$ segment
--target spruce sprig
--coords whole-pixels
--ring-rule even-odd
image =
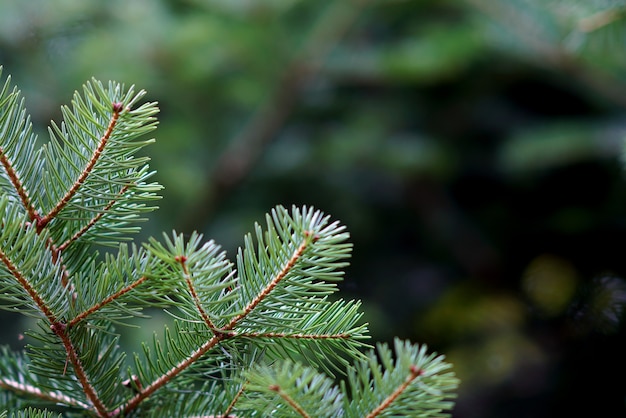
[[[369,410],[371,417],[390,411],[402,414],[416,398],[423,414],[450,408],[449,397],[457,386],[440,357],[426,356],[424,349],[407,344],[395,348],[405,373],[420,370],[411,381],[381,380],[381,373],[396,376],[389,354],[381,345],[382,367],[361,352],[368,337],[358,301],[345,301],[334,297],[352,248],[345,227],[313,208],[274,208],[245,240],[233,263],[219,246],[194,232],[189,238],[175,232],[139,246],[125,242],[152,205],[161,186],[151,182],[147,158],[136,154],[154,140],[141,138],[156,127],[156,103],[138,104],[144,94],[116,83],[103,84],[93,79],[72,99],[72,107],[62,107],[63,122],[50,128],[50,141],[38,149],[19,91],[6,80],[0,94],[0,307],[36,318],[36,326],[25,333],[30,341],[23,352],[0,349],[0,403],[18,416],[51,416],[46,410],[25,409],[34,405],[70,416],[118,417],[143,416],[349,416]],[[142,320],[146,308],[163,308],[174,320],[143,347],[143,351],[129,355],[121,349],[118,328]],[[335,387],[330,377],[339,370],[347,374],[349,386]],[[102,244],[114,247],[101,256],[96,249]]]

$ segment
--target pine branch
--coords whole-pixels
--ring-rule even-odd
[[[31,131],[31,125],[24,108],[24,103],[20,96],[20,92],[14,87],[9,94],[10,86],[10,75],[6,80],[0,93],[0,136],[4,139],[0,147],[0,163],[4,169],[10,184],[1,184],[4,193],[11,195],[15,193],[28,213],[30,220],[35,222],[40,216],[29,197],[29,193],[20,177],[20,172],[29,178],[32,173],[38,173],[40,168],[40,160],[28,158],[28,165],[24,157],[30,157],[34,153],[33,149],[35,138]],[[14,165],[8,154],[14,155],[18,165]],[[0,66],[0,77],[3,70]]]
[[[102,210],[102,211],[98,213],[84,226],[71,237],[64,242],[55,249],[55,251],[62,252],[70,245],[75,242],[83,236],[99,222],[105,214],[111,210],[114,205],[118,202],[118,199],[112,199]],[[126,192],[130,189],[130,185],[124,185],[121,189],[119,193],[119,197],[122,198]]]
[[[67,326],[59,321],[51,325],[52,330],[60,339],[64,347],[68,357],[68,359],[71,363],[74,371],[83,389],[85,394],[97,412],[102,416],[107,416],[108,414],[107,409],[93,385],[90,378],[87,374],[85,368],[76,348],[67,332]]]
[[[304,231],[305,238],[287,261],[278,274],[256,295],[254,299],[249,302],[244,308],[242,312],[232,319],[228,325],[223,329],[227,330],[231,330],[240,322],[250,314],[263,300],[267,298],[274,289],[287,275],[293,268],[298,260],[302,257],[307,247],[315,238],[311,239],[311,233],[308,231]],[[256,265],[260,268],[260,265]]]
[[[25,190],[23,185],[20,180],[18,175],[15,170],[12,163],[8,159],[4,150],[0,146],[0,162],[4,168],[11,182],[19,196],[23,204],[27,209],[30,216],[31,220],[36,220],[39,218],[39,214],[37,212],[32,206],[28,194]]]
[[[197,292],[193,283],[186,263],[188,258],[184,256],[178,256],[174,259],[180,263],[188,288],[194,303],[198,311],[208,328],[217,333],[217,327],[213,323],[209,316],[203,308]]]
[[[30,398],[35,398],[52,403],[79,407],[87,411],[91,409],[90,405],[89,405],[58,392],[50,391],[43,391],[39,388],[32,385],[21,383],[5,377],[0,377],[0,388],[16,393],[23,394]]]
[[[114,302],[120,299],[121,297],[130,292],[143,283],[148,279],[147,275],[142,277],[126,286],[100,301],[78,314],[72,319],[68,322],[67,326],[71,327],[75,326],[79,323],[84,320],[89,316],[93,314],[98,311],[102,310],[105,306]]]
[[[76,194],[96,165],[102,154],[116,125],[122,109],[123,103],[117,102],[112,104],[112,115],[108,126],[92,156],[83,170],[72,186],[52,209],[44,216],[37,220],[37,230],[40,231],[47,226],[50,221],[57,216],[60,211],[65,207]]]
[[[11,414],[10,418],[62,418],[61,414],[55,414],[46,410],[38,410],[33,408],[29,408],[22,411],[15,411]]]
[[[406,380],[385,399],[371,412],[367,416],[367,418],[373,418],[378,416],[389,408],[409,387],[413,381],[425,372],[414,365],[411,365]]]
[[[145,159],[133,155],[152,140],[138,141],[136,137],[154,128],[155,104],[133,105],[142,96],[111,82],[107,89],[95,80],[74,96],[73,109],[63,108],[64,123],[51,127],[51,141],[39,151],[19,141],[30,136],[30,126],[16,91],[9,94],[7,82],[0,95],[0,187],[4,193],[0,197],[0,307],[36,317],[36,329],[24,333],[32,339],[23,355],[0,350],[0,392],[20,405],[29,400],[56,407],[71,417],[74,412],[105,418],[162,414],[169,416],[237,417],[261,410],[272,416],[336,416],[362,404],[345,403],[346,395],[332,384],[333,370],[346,369],[354,393],[368,400],[372,391],[378,403],[367,402],[371,416],[406,408],[406,398],[425,396],[420,406],[426,414],[450,407],[447,394],[456,384],[439,357],[425,357],[423,349],[395,347],[400,362],[410,358],[409,376],[379,388],[366,386],[354,376],[374,373],[376,382],[382,381],[375,358],[361,353],[367,333],[358,301],[332,300],[352,248],[344,227],[313,208],[276,208],[267,215],[265,228],[255,224],[255,234],[246,236],[233,264],[218,245],[194,232],[188,239],[176,233],[138,247],[120,242],[134,229],[127,225],[151,208],[144,203],[155,199],[159,185],[145,183],[150,174]],[[143,346],[143,353],[134,355],[134,365],[127,365],[115,326],[127,324],[127,319],[141,317],[144,307],[163,308],[175,319],[172,328],[166,326],[162,336]],[[115,244],[118,253],[108,252],[100,258],[90,244]],[[380,348],[384,368],[397,376],[386,352]],[[41,183],[40,174],[51,176],[56,181]],[[46,416],[44,411],[32,411],[31,416]],[[35,168],[27,168],[26,159],[34,161]],[[417,393],[415,381],[425,388]]]
[[[436,353],[428,354],[425,346],[418,346],[396,339],[394,343],[395,362],[391,350],[385,345],[379,343],[377,353],[370,352],[367,359],[357,364],[354,369],[350,369],[347,380],[350,388],[350,401],[344,401],[344,410],[351,416],[379,416],[383,414],[397,416],[448,417],[452,405],[451,401],[454,397],[454,392],[459,382],[449,370],[451,365],[444,362],[443,356],[437,356]]]

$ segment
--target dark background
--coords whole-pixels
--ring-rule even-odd
[[[626,185],[621,157],[626,123],[625,53],[626,25],[621,5],[597,6],[575,1],[398,1],[198,0],[45,2],[1,1],[0,6],[0,64],[22,90],[41,139],[50,120],[59,120],[59,109],[88,78],[113,79],[149,90],[148,98],[161,104],[156,144],[146,150],[164,188],[161,210],[154,213],[138,240],[174,229],[188,233],[195,229],[221,243],[233,256],[245,233],[275,205],[313,205],[345,223],[351,234],[355,252],[342,287],[342,297],[362,299],[374,341],[390,341],[395,335],[425,344],[448,357],[462,381],[454,414],[458,418],[585,416],[624,416],[626,399],[623,308],[626,301]],[[16,345],[25,324],[4,322],[1,342]]]

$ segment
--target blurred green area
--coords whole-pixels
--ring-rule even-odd
[[[608,377],[626,371],[623,311],[625,301],[626,185],[620,156],[626,128],[626,94],[623,2],[540,1],[536,0],[395,0],[377,1],[231,0],[0,1],[0,62],[22,90],[42,141],[50,119],[59,120],[59,109],[88,78],[111,79],[145,88],[162,109],[156,144],[147,150],[158,181],[166,187],[163,200],[139,239],[176,228],[187,233],[198,229],[234,254],[244,235],[273,205],[311,204],[347,224],[356,248],[342,291],[345,298],[363,298],[374,340],[389,340],[396,335],[426,344],[450,357],[462,382],[455,417],[624,416],[626,385]],[[1,343],[20,344],[21,327],[5,322]]]

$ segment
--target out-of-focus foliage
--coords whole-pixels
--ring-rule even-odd
[[[558,415],[623,416],[626,386],[608,383],[607,373],[625,370],[623,313],[626,291],[623,246],[626,241],[626,183],[619,158],[626,129],[626,55],[622,49],[626,26],[626,4],[622,1],[540,0],[377,0],[323,1],[286,0],[22,1],[0,1],[0,61],[23,89],[36,124],[46,126],[73,89],[92,76],[143,86],[162,109],[152,165],[165,188],[163,208],[146,233],[177,227],[187,232],[197,228],[234,251],[243,232],[274,204],[313,204],[345,222],[355,242],[355,256],[343,292],[363,299],[375,339],[389,340],[396,335],[427,343],[450,357],[462,382],[456,417],[545,417]],[[9,330],[9,342],[19,343]]]

